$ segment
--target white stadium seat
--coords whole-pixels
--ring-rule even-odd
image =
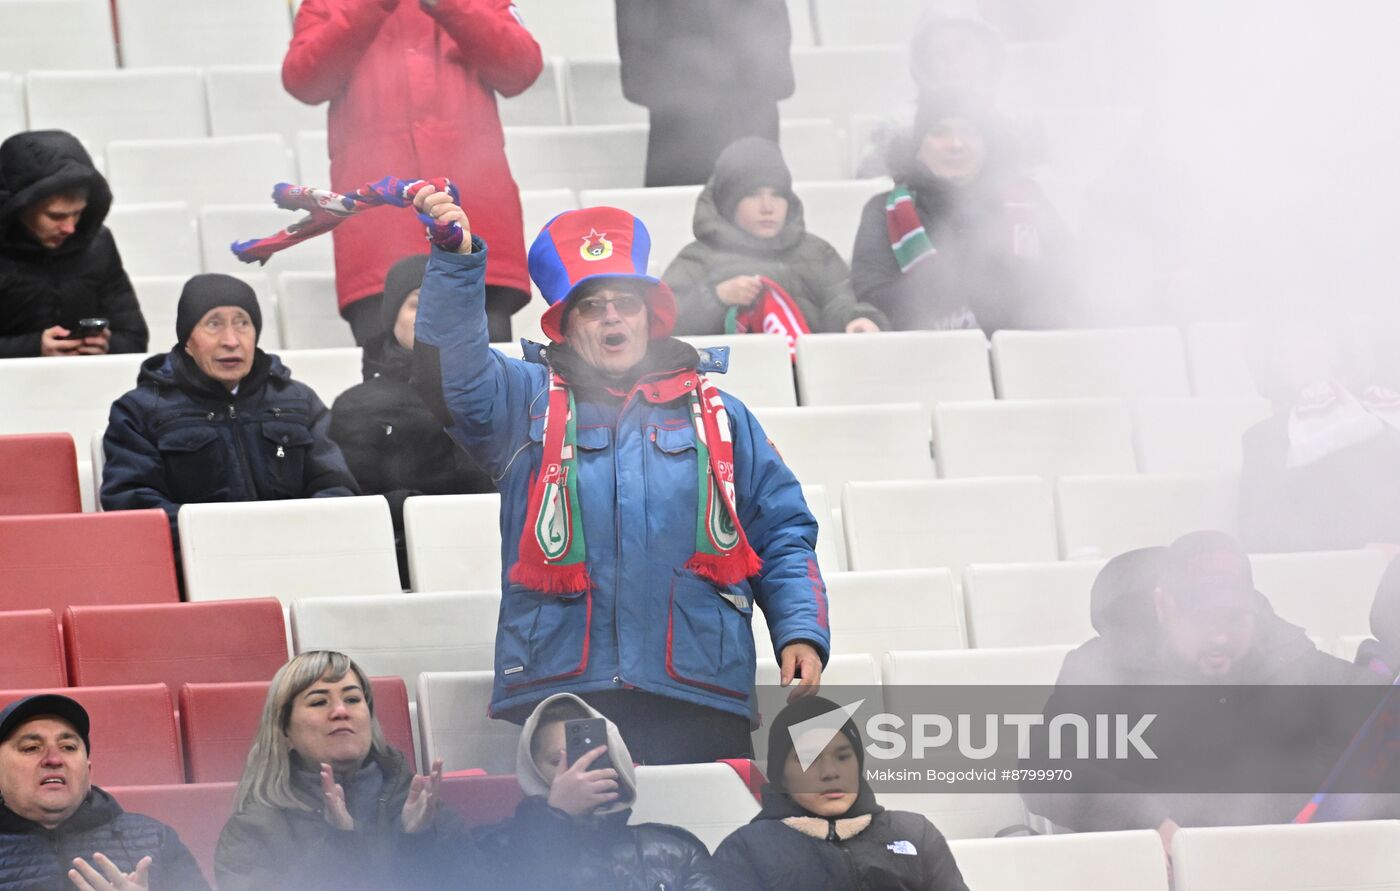
[[[770,407],[793,407],[797,405],[793,378],[791,354],[785,339],[777,335],[749,334],[745,335],[692,336],[681,338],[700,350],[716,347],[729,347],[729,366],[725,373],[712,375],[711,379],[719,389],[736,397],[751,409]]]
[[[899,332],[860,335],[822,334],[806,335],[797,341],[797,375],[801,405],[864,405],[888,402],[919,402],[931,411],[937,403],[968,400],[989,400],[993,398],[987,339],[981,331]]]
[[[178,140],[120,140],[111,142],[107,148],[107,175],[114,193],[126,201],[144,202],[185,201],[195,208],[216,204],[271,204],[271,194],[275,183],[290,181],[293,160],[281,137],[275,134]]]
[[[1140,398],[1189,396],[1190,389],[1182,340],[1178,330],[1166,327],[1051,331],[997,331],[992,337],[993,366],[999,399],[1040,399],[1104,397]]]
[[[64,129],[101,152],[112,139],[195,138],[210,135],[202,74],[197,68],[166,68],[140,70],[47,71],[30,73],[25,81],[31,129]]]
[[[497,588],[501,583],[500,495],[493,493],[472,495],[412,496],[404,502],[405,535],[410,575],[413,591],[466,590]]]
[[[1187,532],[1204,529],[1216,529],[1234,534],[1237,524],[1238,482],[1233,475],[1195,474],[1143,474],[1139,475],[1060,477],[1056,497],[1062,556],[1067,559],[1105,559],[1135,548],[1167,544]]]
[[[522,218],[525,242],[528,246],[548,222],[560,213],[580,207],[579,198],[572,190],[565,188],[521,190]]]
[[[298,653],[325,648],[347,653],[371,676],[399,676],[406,681],[411,702],[416,699],[418,674],[433,671],[492,671],[496,625],[501,595],[496,591],[465,592],[402,593],[304,599],[292,602],[290,614],[293,648]]]
[[[416,702],[421,744],[426,765],[442,758],[445,771],[482,769],[492,774],[514,774],[520,727],[507,721],[491,719],[488,714],[494,671],[463,671],[459,672],[425,672],[418,675]]]
[[[962,649],[967,646],[962,601],[951,573],[946,570],[901,570],[839,573],[826,579],[833,653],[869,654],[878,663],[887,651],[914,649]]]
[[[267,133],[280,133],[289,145],[293,144],[299,132],[321,128],[327,123],[325,107],[306,105],[290,95],[282,85],[280,64],[263,65],[221,65],[208,67],[204,72],[211,136],[224,136]]]
[[[930,4],[927,0],[881,0],[878,15],[873,7],[862,7],[847,0],[812,0],[811,7],[814,23],[822,46],[863,46],[885,44],[903,44],[912,35],[921,15]]]
[[[585,57],[618,56],[614,0],[529,0],[519,9],[524,23],[539,44],[545,56]]]
[[[849,263],[864,206],[874,195],[889,191],[893,183],[885,178],[808,182],[794,183],[794,191],[803,201],[806,230],[828,242]]]
[[[275,596],[285,604],[307,597],[394,593],[400,590],[388,502],[380,495],[355,497],[329,497],[259,502],[184,504],[177,518],[186,592],[190,602]]]
[[[1388,564],[1387,555],[1377,550],[1261,554],[1251,555],[1255,587],[1267,597],[1276,613],[1286,620],[1302,627],[1310,634],[1327,638],[1344,637],[1366,634],[1370,628],[1370,612],[1380,580]]]
[[[188,276],[133,276],[131,280],[151,334],[150,346],[152,353],[175,343],[175,329],[179,297]],[[252,286],[256,293],[262,318],[262,326],[257,343],[264,351],[279,352],[282,344],[278,314],[278,301],[267,274],[257,272],[244,272],[235,275]]]
[[[799,480],[822,485],[828,493],[840,493],[848,480],[931,479],[936,475],[930,448],[928,416],[920,406],[911,404],[856,407],[768,408],[755,412],[766,434]]]
[[[0,30],[0,70],[21,74],[33,70],[70,69],[79,59],[83,69],[112,69],[117,67],[110,0],[0,0],[0,21],[5,24]],[[61,42],[55,43],[60,34]]]
[[[1090,589],[1103,564],[1097,561],[1074,561],[1070,562],[1009,564],[973,564],[964,571],[963,589],[969,642],[973,648],[1081,644],[1096,635],[1090,620]]]
[[[284,0],[201,0],[197,4],[177,0],[122,0],[116,6],[117,25],[120,34],[123,66],[129,68],[176,65],[206,66],[236,64],[280,65],[291,39],[290,9]]]
[[[615,125],[540,127],[505,127],[505,146],[510,168],[520,189],[568,188],[573,190],[641,187],[643,183],[648,126],[641,124],[619,124]]]
[[[602,205],[618,207],[640,218],[645,224],[651,239],[652,247],[649,259],[649,271],[659,277],[682,250],[695,239],[692,224],[696,203],[701,191],[702,186],[675,186],[653,188],[589,190],[579,193],[579,205],[586,207]]]
[[[824,578],[836,573],[845,571],[847,563],[844,533],[838,510],[834,510],[825,487],[817,484],[802,485],[802,492],[809,509],[818,522],[819,529],[816,553],[820,569]]]
[[[844,142],[841,138],[836,123],[828,118],[791,118],[780,121],[780,142],[782,153],[793,179],[802,182],[823,181],[839,181],[845,178],[847,167]]]
[[[23,79],[16,75],[0,71],[0,142],[15,133],[28,129]]]
[[[327,189],[331,189],[330,167],[327,130],[322,129],[297,131],[294,142],[297,161],[297,172],[298,184],[311,187]]]
[[[1065,657],[1074,647],[1066,645],[934,651],[895,651],[885,654],[882,671],[887,707],[897,710],[902,698],[909,696],[898,688],[977,685],[1053,687]]]
[[[1176,891],[1363,891],[1400,891],[1400,861],[1394,854],[1400,849],[1400,821],[1380,821],[1181,829],[1172,840],[1172,858]]]
[[[736,771],[729,764],[715,763],[640,766],[636,768],[637,800],[632,809],[630,824],[657,823],[678,826],[692,832],[711,852],[732,832],[749,822],[759,811],[759,804]]]
[[[271,201],[271,185],[268,186],[268,200],[261,203],[229,205],[213,204],[204,206],[199,213],[201,250],[206,271],[234,274],[251,271],[262,271],[278,279],[291,272],[333,275],[334,268],[332,238],[325,236],[313,238],[277,253],[265,264],[244,263],[230,250],[233,243],[269,236],[299,219],[304,214],[278,208]]]
[[[1076,891],[1086,888],[1120,891],[1168,891],[1167,867],[1160,836],[1151,830],[1135,830],[992,839],[971,839],[955,841],[950,846],[966,886],[983,891],[1018,891],[1033,887],[1042,891]]]
[[[799,47],[810,47],[815,45],[815,36],[811,9],[809,0],[786,0],[790,25],[792,33],[792,45]]]
[[[1093,474],[1136,473],[1137,467],[1133,446],[1132,425],[1127,406],[1118,400],[1084,400],[973,401],[938,405],[934,413],[934,442],[940,476],[951,478],[1023,475],[1038,475],[1050,480],[1068,474]]]
[[[824,686],[879,687],[880,679],[878,664],[869,653],[838,653],[830,657],[821,679]],[[780,682],[780,667],[775,658],[762,658],[757,661],[755,684],[759,687],[776,687]]]
[[[568,82],[567,99],[569,123],[576,125],[628,124],[645,124],[649,121],[647,108],[629,102],[623,95],[620,71],[620,58],[612,57],[572,58],[567,61]]]
[[[278,354],[282,362],[291,372],[293,378],[310,386],[326,406],[330,407],[340,394],[363,381],[362,366],[362,351],[357,346],[331,349],[310,349],[300,350],[286,349]],[[467,586],[458,586],[456,590],[469,590]]]
[[[113,234],[125,269],[129,276],[189,276],[204,271],[196,219],[189,206],[181,201],[150,203],[115,203],[105,222]]]
[[[79,443],[88,441],[93,434],[105,431],[111,403],[136,386],[140,363],[147,357],[140,354],[119,354],[104,356],[14,358],[0,362],[0,434],[68,432]],[[34,386],[35,380],[43,380],[43,387]]]
[[[1017,478],[884,482],[855,482],[847,485],[842,503],[849,565],[852,570],[934,568],[947,567],[959,575],[968,563],[1049,561],[1056,559],[1056,535],[1050,486],[1038,478]]]
[[[563,58],[546,58],[541,73],[534,83],[523,92],[513,97],[497,96],[497,102],[501,123],[506,126],[557,126],[567,123],[565,104],[566,67]]]
[[[1139,470],[1149,473],[1185,472],[1214,473],[1238,473],[1243,460],[1242,439],[1244,432],[1256,423],[1268,417],[1271,411],[1269,403],[1261,398],[1228,399],[1210,398],[1182,398],[1140,401],[1133,409]]]
[[[289,271],[282,274],[279,281],[282,297],[280,305],[283,339],[289,349],[300,350],[355,347],[351,326],[339,314],[334,273]]]
[[[79,457],[80,489],[87,489],[82,494],[84,512],[101,512],[100,495],[103,471],[105,464],[105,453],[103,447],[103,439],[104,431],[96,431],[91,435],[88,465],[90,469],[88,475],[89,479],[85,484],[82,480],[83,462]]]
[[[1186,333],[1186,345],[1194,393],[1201,396],[1248,398],[1260,396],[1249,361],[1250,350],[1247,338],[1248,328],[1240,323],[1219,322],[1215,323],[1200,323],[1190,326]]]
[[[794,46],[791,56],[795,80],[795,94],[779,103],[781,116],[790,118],[834,117],[842,124],[853,113],[884,112],[899,108],[912,99],[913,86],[909,76],[906,46],[892,45],[800,48]]]

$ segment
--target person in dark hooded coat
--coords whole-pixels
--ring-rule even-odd
[[[17,133],[0,144],[0,358],[145,352],[148,340],[147,326],[110,231],[103,226],[113,201],[109,186],[75,136],[58,129]],[[107,319],[106,332],[83,338],[73,337],[77,322],[92,318]]]
[[[816,695],[798,700],[779,713],[769,731],[767,778],[760,814],[721,842],[713,857],[731,887],[768,891],[841,891],[857,888],[878,888],[887,891],[968,891],[944,836],[922,814],[887,810],[880,806],[865,778],[863,738],[849,717],[834,735],[820,725],[806,732],[831,736],[818,757],[803,771],[789,728],[841,709],[836,703]]]
[[[802,200],[792,191],[792,177],[778,145],[759,136],[734,141],[717,159],[715,171],[696,203],[693,228],[697,240],[683,249],[662,275],[677,296],[677,335],[729,334],[728,314],[745,310],[761,292],[760,275],[774,281],[792,297],[812,332],[866,332],[889,326],[885,316],[873,307],[856,301],[851,289],[849,268],[831,244],[805,230]]]
[[[1072,242],[1068,227],[1033,181],[1018,174],[1004,130],[974,102],[960,95],[938,91],[921,97],[911,141],[901,140],[891,147],[889,161],[896,188],[872,197],[863,210],[852,253],[852,284],[856,298],[882,310],[895,331],[980,328],[989,334],[1004,328],[1031,329],[1062,327],[1070,317]]]
[[[278,357],[255,347],[262,321],[256,295],[247,284],[231,276],[211,273],[194,276],[184,286],[177,309],[177,344],[169,352],[152,356],[141,364],[137,387],[113,403],[103,443],[105,461],[100,500],[105,511],[159,507],[169,515],[173,533],[180,505],[187,503],[253,501],[360,494],[339,449],[328,435],[329,413],[312,389],[294,379]]]

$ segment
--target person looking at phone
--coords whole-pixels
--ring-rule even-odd
[[[714,386],[705,373],[723,370],[728,351],[703,351],[669,336],[677,313],[671,288],[646,273],[650,239],[643,222],[617,208],[595,207],[561,213],[546,224],[529,251],[530,272],[550,306],[540,320],[550,346],[530,345],[523,361],[490,349],[482,300],[486,244],[465,238],[456,252],[434,247],[420,292],[415,331],[414,380],[449,432],[497,482],[501,494],[502,598],[496,641],[492,715],[518,722],[551,693],[573,692],[617,722],[641,764],[707,761],[748,754],[756,662],[751,622],[755,606],[762,609],[785,684],[798,696],[816,692],[829,649],[826,595],[814,551],[818,528],[795,478],[746,406]],[[414,201],[439,224],[471,225],[462,209],[428,186]]]
[[[637,797],[634,764],[617,726],[574,694],[560,693],[543,700],[525,722],[518,747],[516,775],[525,797],[510,820],[477,831],[473,836],[482,882],[467,882],[467,887],[620,889],[645,887],[700,891],[726,887],[712,874],[709,852],[701,841],[681,827],[652,823],[627,825]]]
[[[103,225],[112,203],[112,192],[79,141],[64,130],[18,132],[0,144],[0,357],[71,356],[145,352],[148,341],[147,326],[110,231]]]

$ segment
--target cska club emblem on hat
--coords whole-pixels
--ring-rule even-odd
[[[580,255],[584,261],[597,261],[604,260],[612,256],[613,250],[613,244],[607,237],[607,232],[599,233],[592,227],[589,233],[582,238],[582,244],[580,248]]]

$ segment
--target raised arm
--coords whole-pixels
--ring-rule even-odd
[[[383,23],[396,9],[400,0],[304,0],[296,15],[292,40],[283,63],[282,76],[284,88],[298,100],[313,105],[328,101],[342,92],[359,60],[377,35]]]
[[[422,7],[443,29],[458,46],[463,56],[485,85],[506,97],[518,95],[535,82],[544,66],[540,46],[520,20],[511,0],[422,0]]]

